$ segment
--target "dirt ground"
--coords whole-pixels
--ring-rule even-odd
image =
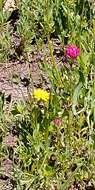
[[[11,95],[13,100],[15,100],[27,97],[27,86],[29,85],[25,83],[28,83],[29,73],[29,68],[28,64],[24,63],[22,64],[18,62],[14,62],[16,63],[11,63],[1,64],[0,67],[0,91],[5,93],[6,96]],[[31,69],[32,71],[31,70],[31,74],[35,83],[39,80],[40,80],[40,77],[38,72],[38,68],[36,64],[35,65],[35,71],[32,70],[32,64],[31,65],[30,71]]]
[[[17,100],[28,97],[27,96],[27,88],[29,85],[31,90],[31,86],[29,82],[30,78],[33,82],[34,87],[40,87],[41,83],[42,80],[46,80],[43,82],[46,82],[48,86],[48,80],[44,73],[39,69],[39,62],[43,61],[44,59],[45,56],[46,58],[48,63],[50,63],[50,58],[48,46],[49,45],[45,44],[44,43],[43,50],[36,52],[38,51],[33,52],[29,54],[29,61],[24,61],[24,59],[17,61],[19,60],[17,60],[13,62],[11,61],[7,63],[1,63],[0,66],[0,92],[6,93],[5,94],[6,97],[10,95],[11,95],[13,101],[16,100]],[[60,63],[63,57],[62,52],[63,51],[61,47],[60,46],[60,42],[59,44],[58,40],[53,39],[53,41],[54,55],[57,63]],[[63,53],[64,55],[64,52]]]

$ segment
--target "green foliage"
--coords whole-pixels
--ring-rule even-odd
[[[91,182],[95,183],[95,122],[95,65],[94,61],[95,57],[95,20],[93,11],[95,6],[93,2],[77,0],[52,0],[22,0],[16,2],[20,12],[20,17],[18,22],[17,20],[17,33],[24,39],[24,53],[28,53],[32,51],[34,47],[31,43],[34,38],[36,40],[35,45],[39,51],[40,43],[47,39],[47,43],[50,59],[50,63],[49,63],[46,55],[43,60],[39,62],[39,67],[45,74],[48,78],[51,86],[49,101],[45,102],[41,100],[37,101],[31,92],[28,96],[27,101],[23,101],[12,104],[11,109],[7,111],[6,104],[6,99],[4,94],[0,92],[0,156],[1,158],[0,163],[2,166],[2,161],[7,158],[11,159],[13,163],[13,171],[12,176],[16,183],[15,189],[20,190],[34,190],[38,189],[40,190],[44,189],[49,190],[56,189],[61,190],[67,190],[76,181],[80,182],[84,180],[91,180]],[[10,54],[16,50],[12,47],[11,36],[13,29],[10,30],[10,25],[7,21],[10,14],[3,11],[2,1],[0,1],[0,50],[0,62],[8,60]],[[72,59],[67,62],[68,67],[61,61],[61,68],[58,67],[54,54],[54,51],[51,36],[53,35],[58,37],[62,45],[65,57],[66,52],[65,51],[64,36],[69,36],[68,44],[75,44],[80,47],[80,55],[77,59],[77,63],[75,64]],[[16,137],[16,146],[10,148],[9,145],[5,144],[4,140],[8,132],[12,134]],[[55,119],[60,119],[58,124],[55,123]],[[15,126],[16,130],[10,129]],[[26,55],[26,61],[28,62]]]

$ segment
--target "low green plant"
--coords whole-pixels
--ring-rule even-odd
[[[20,11],[20,18],[17,24],[17,31],[24,39],[24,53],[29,53],[34,47],[31,43],[34,38],[36,40],[35,45],[39,51],[40,38],[43,44],[45,38],[47,39],[47,43],[50,61],[48,61],[48,57],[46,54],[43,60],[38,63],[41,71],[47,76],[51,88],[47,91],[45,88],[35,89],[32,83],[33,90],[27,93],[27,100],[23,102],[23,100],[11,105],[11,110],[6,110],[6,100],[5,95],[1,93],[0,100],[0,129],[1,133],[0,138],[1,145],[0,149],[1,161],[0,160],[1,167],[4,160],[9,159],[12,161],[12,179],[16,182],[15,189],[20,190],[34,190],[38,189],[40,190],[44,189],[49,190],[56,189],[61,190],[68,190],[70,186],[76,182],[80,183],[84,181],[89,181],[95,185],[95,177],[94,173],[95,167],[95,68],[94,63],[95,53],[95,20],[92,8],[93,4],[89,5],[89,1],[60,1],[57,0],[53,1],[41,1],[30,0],[17,1],[17,5]],[[8,54],[11,49],[10,35],[8,22],[5,26],[4,24],[7,17],[3,11],[0,14],[1,38],[0,36],[1,42],[1,53],[0,57],[1,61],[8,58]],[[63,53],[60,68],[54,55],[54,51],[52,35],[56,35],[62,45],[62,49]],[[71,44],[78,46],[80,50],[80,55],[75,57],[67,56],[66,48],[68,47],[72,48]],[[65,45],[65,36],[68,36],[68,41]],[[26,57],[26,62],[28,62],[27,55]],[[8,139],[10,136],[11,142]]]

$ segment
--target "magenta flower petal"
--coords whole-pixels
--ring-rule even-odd
[[[80,54],[80,48],[79,48],[75,45],[70,45],[66,47],[66,54],[69,58],[76,59]]]
[[[60,127],[62,125],[62,121],[61,118],[57,117],[56,117],[53,122],[54,122],[54,125]]]

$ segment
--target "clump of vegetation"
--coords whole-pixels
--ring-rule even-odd
[[[95,190],[95,104],[95,67],[94,63],[95,55],[95,6],[93,1],[83,0],[85,1],[77,0],[43,0],[45,1],[39,0],[23,0],[19,1],[16,1],[16,10],[11,13],[3,10],[3,1],[0,5],[1,10],[0,15],[0,25],[1,29],[0,34],[0,62],[9,62],[14,60],[21,63],[22,59],[29,68],[29,79],[23,78],[27,89],[27,99],[17,100],[19,101],[10,103],[10,96],[6,99],[5,94],[0,93],[0,159],[0,163],[1,167],[0,172],[0,179],[5,177],[10,178],[13,184],[13,189],[18,190],[70,190],[76,188],[85,189],[89,188]],[[28,57],[37,51],[39,56],[37,59],[37,63],[40,71],[45,75],[47,82],[42,79],[40,87],[35,86],[33,82],[32,73],[30,68],[31,62]],[[54,39],[56,44],[57,50],[54,45]],[[9,103],[7,108],[5,104]],[[40,52],[45,52],[41,54]]]

